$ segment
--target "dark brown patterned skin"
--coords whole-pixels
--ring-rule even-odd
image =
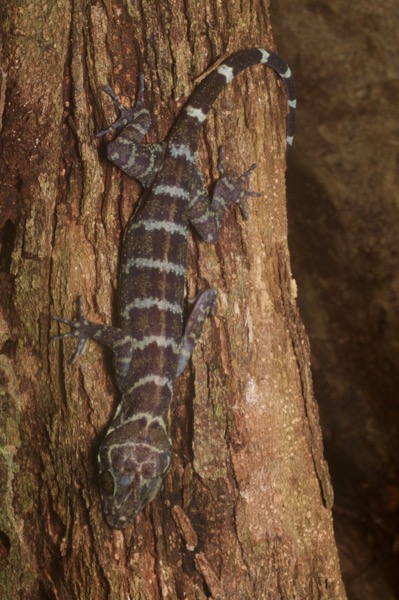
[[[98,135],[120,131],[118,137],[107,145],[108,158],[130,176],[137,178],[144,186],[144,194],[125,231],[120,271],[119,327],[94,324],[85,319],[80,300],[78,321],[55,318],[71,327],[71,332],[56,338],[77,337],[79,341],[72,362],[83,352],[90,337],[107,346],[113,351],[117,386],[121,394],[121,401],[99,450],[100,489],[104,514],[110,526],[123,529],[155,497],[171,462],[172,446],[169,434],[168,416],[175,378],[184,370],[201,332],[205,318],[214,311],[216,299],[216,290],[207,290],[199,295],[185,329],[182,318],[184,304],[189,224],[193,225],[206,242],[217,242],[223,216],[229,204],[237,204],[246,218],[242,198],[257,195],[244,190],[244,185],[255,164],[237,180],[228,179],[224,174],[222,158],[220,164],[221,175],[210,203],[201,175],[196,166],[198,140],[207,115],[215,99],[229,81],[245,68],[258,64],[270,66],[280,75],[285,84],[288,98],[287,143],[292,144],[296,98],[294,82],[288,67],[277,55],[262,49],[249,49],[234,54],[206,77],[193,94],[173,129],[167,143],[156,145],[139,144],[151,124],[149,112],[143,107],[143,79],[141,75],[136,106],[130,110],[122,106],[110,88],[104,88],[121,112],[120,118],[109,128]]]

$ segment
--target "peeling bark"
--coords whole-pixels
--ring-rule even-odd
[[[0,101],[2,112],[0,214],[3,237],[1,260],[1,382],[2,386],[0,556],[2,598],[112,599],[129,598],[267,598],[344,599],[331,521],[331,492],[310,376],[307,339],[297,313],[286,240],[284,92],[273,73],[258,67],[233,82],[216,104],[201,144],[201,161],[211,183],[216,175],[217,146],[225,143],[228,172],[240,174],[256,159],[258,166],[251,185],[264,196],[251,200],[250,221],[243,223],[237,210],[228,211],[219,245],[208,246],[193,238],[190,243],[189,295],[208,285],[219,290],[218,313],[209,323],[189,369],[177,383],[171,426],[175,449],[173,467],[155,501],[124,532],[109,530],[101,514],[96,471],[96,451],[117,400],[112,380],[109,355],[93,343],[75,367],[68,366],[74,342],[50,343],[50,314],[74,315],[77,295],[82,294],[89,319],[110,323],[115,318],[118,254],[122,229],[139,195],[139,186],[105,162],[103,145],[93,135],[114,117],[109,100],[98,92],[98,87],[109,82],[127,103],[135,99],[138,72],[145,72],[146,102],[155,118],[147,141],[162,141],[198,78],[218,59],[246,46],[273,46],[264,3],[151,1],[26,3],[5,0],[0,10],[3,26]]]

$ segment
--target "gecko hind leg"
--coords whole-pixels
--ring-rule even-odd
[[[206,317],[214,314],[216,303],[217,293],[215,289],[211,288],[199,293],[194,300],[195,304],[186,325],[181,345],[181,348],[176,376],[179,376],[185,368],[192,354],[194,348],[201,335]]]
[[[256,167],[256,163],[253,163],[242,175],[235,179],[232,179],[227,176],[225,172],[224,161],[224,147],[220,145],[219,150],[218,170],[220,178],[215,187],[214,198],[214,202],[226,205],[227,206],[233,203],[237,205],[244,219],[248,221],[248,214],[243,205],[242,200],[247,197],[257,197],[261,195],[260,193],[244,189],[244,184]]]
[[[259,193],[248,190],[244,187],[250,175],[256,167],[255,163],[240,176],[236,179],[230,178],[226,175],[224,165],[224,152],[223,147],[219,147],[219,155],[218,168],[220,177],[214,189],[211,203],[209,203],[208,196],[204,190],[202,182],[199,175],[197,175],[200,192],[196,198],[196,202],[191,205],[189,215],[189,219],[191,223],[204,240],[209,243],[215,243],[219,239],[221,223],[227,208],[232,204],[236,204],[239,208],[244,219],[248,219],[248,214],[243,205],[243,200],[248,197],[260,196]]]
[[[144,105],[144,73],[139,73],[139,89],[137,93],[137,99],[134,107],[126,108],[120,101],[117,95],[110,86],[101,86],[100,89],[110,96],[114,105],[120,111],[120,117],[109,127],[96,133],[95,137],[101,137],[107,134],[120,130],[130,123],[135,123],[138,112],[142,110]],[[149,113],[144,109],[144,113]],[[148,123],[148,130],[150,123]]]
[[[107,144],[106,152],[109,160],[128,175],[136,179],[146,188],[150,187],[163,162],[166,147],[165,143],[157,144],[145,144],[141,142],[151,126],[151,114],[144,106],[144,76],[140,73],[136,104],[132,107],[126,107],[122,104],[114,91],[108,86],[103,86],[101,89],[110,96],[114,105],[121,115],[108,128],[97,132],[96,137],[117,133],[116,137]]]

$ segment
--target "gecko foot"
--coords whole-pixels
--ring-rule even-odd
[[[82,297],[79,295],[78,304],[79,313],[78,320],[74,321],[62,318],[58,316],[52,316],[51,319],[65,324],[71,327],[71,331],[67,333],[51,337],[52,340],[59,340],[74,337],[78,337],[79,339],[78,345],[70,361],[71,365],[75,363],[80,355],[84,353],[89,339],[89,336],[83,332],[83,328],[87,327],[89,323],[86,319],[84,314]]]
[[[229,205],[235,203],[239,208],[243,218],[247,220],[249,215],[243,205],[242,200],[247,197],[253,197],[262,195],[259,193],[244,189],[245,182],[256,167],[256,163],[253,163],[250,168],[245,171],[240,177],[233,179],[228,178],[225,173],[224,162],[224,149],[222,145],[219,149],[219,155],[218,170],[221,177],[219,181],[217,182],[215,190],[215,195],[225,198],[226,205]]]
[[[96,133],[95,136],[100,137],[116,131],[135,121],[137,117],[137,111],[139,111],[143,108],[144,102],[144,76],[141,72],[139,75],[139,89],[137,94],[137,98],[135,106],[130,108],[125,107],[120,101],[117,95],[111,87],[105,86],[100,87],[100,89],[110,96],[114,105],[120,112],[120,117],[109,127]]]

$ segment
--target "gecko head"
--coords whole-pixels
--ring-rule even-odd
[[[140,436],[136,439],[129,437],[129,432],[124,432],[122,427],[109,433],[102,444],[98,457],[100,473],[100,491],[103,511],[109,525],[114,528],[121,529],[132,523],[136,516],[142,511],[146,504],[153,500],[159,490],[170,464],[171,456],[171,448],[169,440],[164,432],[151,440]]]

